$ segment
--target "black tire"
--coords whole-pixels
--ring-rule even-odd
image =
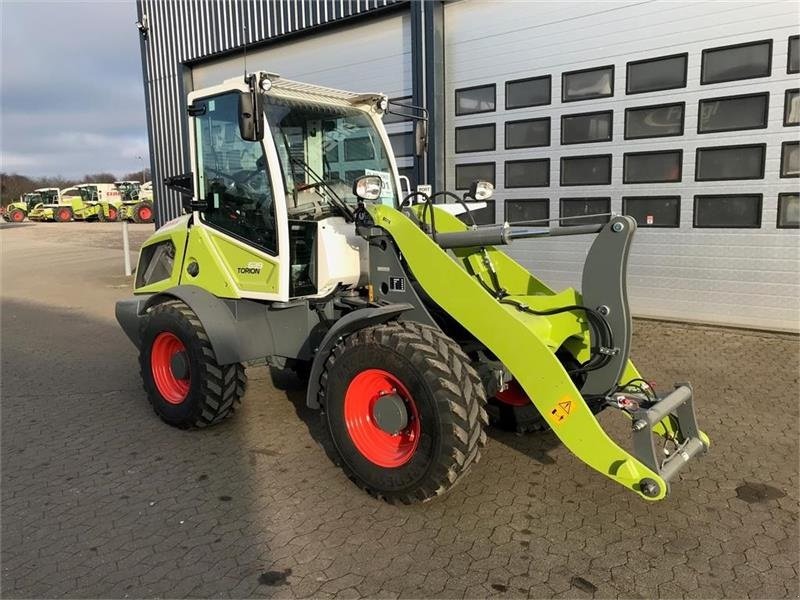
[[[110,205],[109,204],[108,209],[108,216],[102,208],[98,214],[98,221],[103,222],[115,222],[119,220],[119,212],[117,208]]]
[[[336,346],[327,360],[321,379],[320,400],[324,410],[323,418],[343,470],[351,480],[374,497],[393,503],[423,502],[441,495],[453,486],[479,458],[486,439],[484,428],[488,423],[485,408],[485,393],[479,378],[459,346],[438,329],[412,322],[394,322],[361,329]],[[347,428],[344,416],[345,395],[352,381],[360,374],[373,369],[384,371],[396,378],[409,393],[418,413],[420,433],[417,446],[405,464],[392,467],[383,467],[370,460],[356,447]]]
[[[24,211],[17,209],[12,209],[8,214],[7,220],[14,223],[19,223],[24,221],[26,217],[26,213]]]
[[[244,367],[239,363],[218,366],[208,337],[201,323],[193,311],[183,301],[173,300],[157,305],[149,311],[148,318],[144,319],[141,333],[140,369],[144,388],[155,411],[164,422],[179,428],[200,428],[216,424],[233,414],[240,405],[247,381]],[[189,386],[185,399],[178,403],[168,401],[159,390],[154,377],[151,351],[155,340],[162,333],[172,334],[183,343],[188,360]]]
[[[67,207],[55,207],[53,210],[53,220],[57,222],[67,222],[71,221],[73,217],[73,213],[71,208]]]
[[[153,206],[151,202],[147,201],[142,201],[134,206],[132,212],[132,220],[136,223],[151,223],[153,220]]]
[[[495,397],[490,399],[487,410],[492,424],[502,429],[522,434],[540,432],[550,429],[548,422],[531,401],[521,406],[517,406],[507,403]],[[571,355],[565,351],[561,350],[556,355],[567,370],[577,369],[581,364]],[[580,390],[586,378],[586,374],[577,374],[572,376],[572,380]]]

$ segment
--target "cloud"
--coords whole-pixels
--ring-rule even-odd
[[[140,155],[147,159],[147,140],[139,38],[135,25],[136,15],[135,3],[131,0],[123,2],[11,2],[4,0],[0,5],[0,163],[2,169],[35,176],[48,175],[80,176],[88,172],[110,171],[120,173],[141,169]]]

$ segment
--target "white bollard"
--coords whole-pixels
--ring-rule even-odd
[[[128,221],[125,219],[122,220],[123,230],[123,241],[124,263],[125,276],[131,276],[132,272],[131,270],[130,251],[129,239],[128,226]]]

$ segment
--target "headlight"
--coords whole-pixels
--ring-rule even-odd
[[[380,198],[383,183],[380,176],[369,175],[360,177],[354,182],[353,191],[355,196],[362,200],[370,201],[374,201]]]
[[[135,288],[139,288],[169,278],[173,269],[175,253],[175,247],[171,240],[167,240],[143,248],[137,268],[136,277]]]

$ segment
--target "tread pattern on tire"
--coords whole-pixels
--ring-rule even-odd
[[[489,406],[488,410],[492,424],[506,430],[513,431],[520,434],[541,432],[549,430],[550,426],[538,410],[532,403],[522,406],[513,406],[506,404],[499,400],[493,398],[489,400]]]
[[[194,330],[201,345],[204,373],[200,374],[202,386],[201,410],[194,422],[176,426],[183,428],[202,428],[216,424],[233,415],[240,406],[246,388],[247,378],[244,368],[240,362],[227,365],[218,365],[209,339],[201,322],[193,311],[181,300],[171,300],[156,305],[150,310],[150,314],[162,311],[174,311],[187,321]],[[145,369],[150,369],[150,365],[146,363],[144,352],[140,354],[140,366],[143,382]],[[149,400],[155,411],[154,392],[145,387]]]
[[[132,219],[135,223],[139,224],[148,223],[152,222],[152,217],[148,220],[141,219],[139,215],[139,211],[140,207],[144,206],[148,206],[152,212],[152,203],[146,201],[142,201],[132,207]]]
[[[377,344],[391,349],[410,360],[417,368],[429,388],[433,390],[443,428],[452,431],[450,452],[440,452],[437,461],[430,466],[424,479],[413,493],[386,495],[365,485],[343,460],[339,462],[346,475],[357,485],[372,496],[393,504],[398,503],[408,504],[428,501],[443,494],[457,483],[480,458],[487,439],[484,427],[488,426],[485,391],[479,377],[459,345],[438,329],[412,321],[392,322],[368,327],[355,332],[337,345],[327,359],[320,381],[319,400],[324,412],[329,370],[346,348],[364,344]]]

